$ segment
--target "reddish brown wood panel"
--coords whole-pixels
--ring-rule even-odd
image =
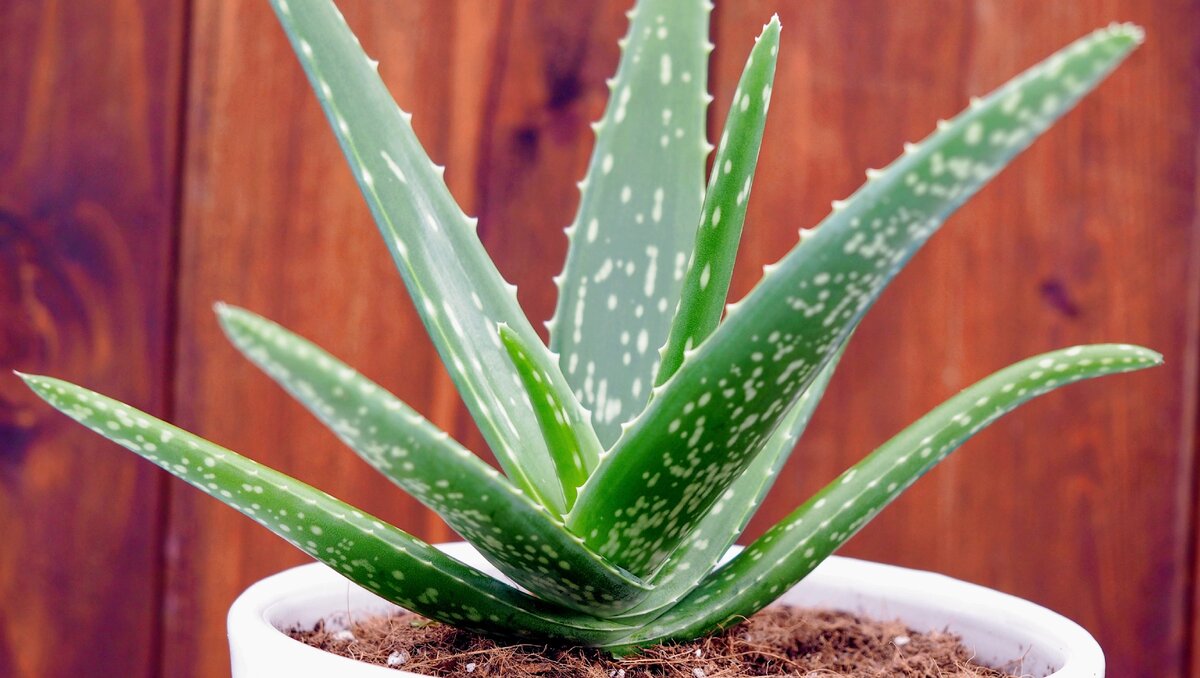
[[[75,675],[157,676],[163,476],[151,467],[51,410],[6,371],[12,368],[72,379],[162,415],[167,408],[170,305],[170,269],[177,174],[177,138],[184,43],[184,1],[79,2],[0,2],[0,284],[0,476],[0,675],[17,678]]]
[[[905,142],[927,136],[934,123],[1075,38],[1114,19],[1144,23],[1149,41],[1112,78],[954,218],[883,297],[857,335],[808,436],[754,527],[760,530],[845,467],[957,390],[1020,357],[1075,343],[1127,340],[1152,346],[1166,354],[1168,365],[1154,372],[1092,382],[1043,398],[992,427],[919,484],[848,545],[847,554],[941,571],[1033,599],[1074,617],[1096,634],[1108,654],[1112,676],[1183,676],[1190,538],[1186,500],[1191,489],[1195,337],[1196,209],[1196,3],[939,2],[913,5],[880,1],[762,2],[720,4],[716,62],[718,107],[726,102],[757,27],[778,7],[784,26],[781,60],[737,286],[743,293],[764,265],[793,245],[795,228],[814,224],[862,182],[863,171],[892,161]]]

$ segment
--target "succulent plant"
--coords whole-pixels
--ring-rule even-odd
[[[631,651],[639,646],[702,635],[757,611],[801,579],[916,480],[975,433],[1034,396],[1082,379],[1158,365],[1160,355],[1128,344],[1079,346],[1040,355],[1008,367],[964,390],[888,441],[736,555],[722,563],[804,430],[857,323],[887,284],[950,214],[1114,68],[1143,39],[1139,27],[1115,24],[1087,35],[969,107],[883,169],[867,171],[867,181],[772,266],[742,302],[725,304],[771,94],[781,26],[775,17],[762,29],[734,94],[705,188],[707,75],[708,0],[641,0],[632,12],[607,110],[595,125],[596,140],[570,242],[548,346],[542,342],[441,177],[343,17],[330,0],[271,0],[435,344],[504,473],[498,472],[397,398],[318,347],[250,311],[218,304],[219,320],[232,342],[377,470],[438,514],[516,585],[494,578],[314,488],[118,402],[54,378],[22,375],[31,388],[64,413],[245,514],[360,585],[422,615],[484,634]]]

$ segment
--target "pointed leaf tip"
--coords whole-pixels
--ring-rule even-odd
[[[684,273],[683,287],[655,379],[656,386],[662,384],[674,373],[685,358],[687,349],[700,345],[719,323],[739,242],[763,133],[776,62],[777,28],[776,23],[766,25],[751,51],[733,97],[701,209],[695,244]]]

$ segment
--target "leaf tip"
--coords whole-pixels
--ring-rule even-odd
[[[234,305],[222,301],[218,301],[213,304],[213,310],[221,327],[225,330],[227,334],[233,331],[235,325],[243,324],[247,321],[248,312]]]
[[[772,39],[777,38],[782,26],[778,13],[777,12],[772,14],[772,15],[768,22],[764,25],[760,35],[760,39],[765,38]]]
[[[1165,364],[1165,358],[1161,353],[1144,347],[1138,347],[1139,350],[1148,363],[1147,367],[1157,367]]]
[[[39,375],[24,373],[14,369],[13,374],[20,378],[27,387],[40,397],[44,399],[48,399],[48,390],[51,382],[56,381],[51,378]]]
[[[1097,33],[1103,33],[1110,36],[1130,38],[1135,45],[1140,45],[1144,43],[1145,39],[1145,29],[1140,25],[1130,22],[1114,22],[1108,25],[1106,29],[1100,29]]]

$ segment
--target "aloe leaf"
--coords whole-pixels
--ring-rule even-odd
[[[564,490],[568,507],[575,501],[577,488],[581,486],[597,463],[600,447],[585,410],[572,410],[563,404],[561,395],[551,388],[550,376],[541,371],[530,353],[537,350],[546,350],[539,342],[535,348],[524,344],[521,337],[506,324],[499,327],[501,339],[520,376],[533,409],[537,416]],[[583,414],[572,420],[573,414]]]
[[[306,407],[368,463],[436,513],[511,579],[542,597],[577,610],[615,612],[625,609],[644,597],[647,587],[639,580],[602,560],[565,529],[560,519],[546,512],[480,459],[390,393],[312,343],[263,318],[242,309],[221,304],[216,307],[223,329],[237,348]]]
[[[252,519],[361,586],[405,608],[449,624],[486,634],[535,639],[559,639],[582,644],[599,644],[611,640],[617,633],[628,633],[629,627],[570,612],[528,595],[450,557],[422,541],[312,487],[112,399],[57,379],[31,375],[19,375],[33,391],[59,410],[95,432],[132,451]]]
[[[588,480],[568,518],[568,526],[604,556],[642,577],[653,571],[695,527],[697,521],[741,473],[768,438],[794,398],[804,391],[893,277],[951,213],[1106,75],[1140,41],[1140,28],[1116,25],[1077,41],[983,99],[978,99],[954,121],[939,123],[936,132],[883,171],[870,171],[868,182],[844,203],[835,203],[833,214],[767,273],[744,301],[729,309],[721,325],[656,393],[645,411],[631,423]],[[666,472],[668,480],[649,487],[641,480]]]
[[[654,588],[642,602],[627,612],[612,618],[630,622],[648,622],[660,615],[665,609],[673,606],[696,586],[717,564],[744,530],[770,490],[807,426],[821,399],[841,356],[840,351],[798,400],[762,450],[692,532],[648,581]]]
[[[1059,387],[1088,378],[1143,369],[1162,364],[1161,355],[1147,349],[1128,345],[1091,345],[1055,351],[1021,361],[974,384],[927,414],[848,470],[715,572],[674,608],[625,640],[623,645],[641,645],[693,637],[739,621],[768,604],[801,579],[913,483],[972,436],[1023,403]]]
[[[680,303],[675,313],[667,342],[661,351],[661,361],[655,384],[660,385],[673,375],[683,361],[685,354],[701,344],[719,324],[724,307],[741,235],[771,95],[779,44],[780,22],[775,15],[764,28],[748,58],[731,103],[708,183],[694,248],[685,276]]]
[[[505,322],[530,345],[539,340],[517,302],[514,288],[503,280],[475,234],[475,220],[464,215],[443,181],[443,170],[428,158],[413,131],[409,116],[398,108],[376,71],[377,63],[369,59],[331,0],[271,1],[313,86],[404,279],[420,315],[472,415],[510,479],[556,514],[566,511],[566,501],[534,412],[512,387],[518,376],[494,329]],[[561,374],[546,352],[531,355],[571,407],[578,406]]]
[[[622,55],[606,112],[594,126],[597,140],[582,189],[580,209],[567,232],[570,244],[564,271],[556,280],[560,291],[554,318],[549,322],[551,349],[560,354],[560,366],[577,397],[590,411],[600,442],[606,447],[619,437],[621,425],[639,411],[648,399],[658,357],[655,351],[665,341],[695,235],[703,195],[704,163],[710,147],[705,137],[705,108],[711,99],[706,90],[710,4],[708,0],[642,0],[630,14],[630,29],[621,43]]]

